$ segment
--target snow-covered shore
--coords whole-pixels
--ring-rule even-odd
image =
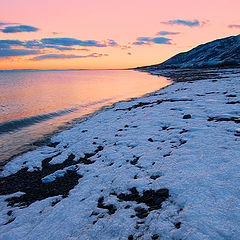
[[[15,239],[72,239],[177,239],[205,240],[238,239],[240,234],[240,160],[240,127],[240,73],[223,71],[220,78],[175,83],[149,96],[115,104],[113,108],[101,113],[74,127],[52,138],[52,144],[17,157],[6,165],[1,173],[0,220],[0,240]]]

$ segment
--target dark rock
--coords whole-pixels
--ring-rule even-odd
[[[136,165],[137,164],[139,159],[141,158],[139,157],[134,156],[134,159],[131,161],[129,162],[133,165]]]
[[[240,123],[240,118],[238,117],[233,117],[235,116],[231,117],[210,117],[209,116],[208,121],[214,121],[218,122],[225,121],[232,121],[236,123]]]
[[[232,101],[230,102],[225,103],[227,104],[239,104],[240,102],[240,101]]]
[[[188,130],[184,129],[183,129],[178,133],[182,134],[188,132]]]
[[[62,197],[67,197],[70,190],[74,188],[78,181],[82,176],[77,174],[77,170],[71,171],[67,171],[65,175],[61,178],[57,178],[55,181],[47,183],[42,183],[42,172],[38,171],[31,172],[27,172],[26,169],[18,173],[8,177],[7,182],[3,185],[8,188],[4,190],[10,192],[12,192],[14,188],[18,191],[24,192],[25,194],[18,197],[12,197],[5,200],[8,201],[8,206],[12,206],[19,203],[19,206],[27,206],[36,201],[39,200],[54,196],[62,195]],[[15,186],[8,186],[14,181]],[[1,195],[2,193],[3,191],[1,191]]]
[[[183,116],[183,119],[190,119],[191,117],[191,115],[189,114],[187,114]]]
[[[148,139],[149,142],[153,142],[153,139],[151,138]]]
[[[149,211],[141,207],[137,207],[133,210],[135,210],[136,214],[137,217],[143,219],[141,218],[146,218],[148,216],[149,212]]]
[[[164,102],[178,102],[187,101],[191,101],[193,100],[185,99],[181,99],[177,100],[173,99],[161,99],[163,100],[159,100],[152,102],[139,102],[139,103],[127,108],[123,109],[117,109],[114,111],[127,111],[125,110],[132,111],[130,110],[135,109],[141,107],[143,110],[146,107],[153,107],[153,104],[160,104]]]
[[[8,216],[11,216],[13,211],[11,210],[10,209],[7,213]]]
[[[133,240],[133,235],[129,235],[128,238],[128,240]]]
[[[12,197],[5,200],[8,201],[8,205],[11,206],[18,204],[21,206],[27,206],[34,202],[38,200],[42,200],[49,197],[55,196],[62,195],[62,197],[67,197],[70,190],[74,188],[78,184],[78,180],[83,176],[78,174],[76,169],[66,171],[65,175],[60,178],[56,178],[53,182],[45,183],[42,182],[42,178],[51,174],[58,170],[81,163],[87,164],[94,163],[87,158],[94,156],[94,155],[103,150],[103,146],[99,146],[93,153],[85,154],[85,157],[75,161],[74,162],[75,156],[74,154],[70,154],[66,160],[62,163],[56,164],[50,164],[50,161],[55,157],[62,153],[58,153],[51,157],[47,158],[42,161],[42,170],[38,169],[29,173],[28,168],[24,168],[20,170],[16,173],[6,177],[0,178],[0,195],[4,195],[11,194],[17,192],[21,192],[26,193],[18,197]]]
[[[98,200],[98,204],[97,206],[98,208],[107,209],[109,214],[111,215],[115,213],[117,209],[116,208],[113,204],[105,205],[104,204],[104,197],[100,197]]]
[[[149,207],[149,211],[150,210],[160,209],[161,207],[162,202],[164,202],[169,196],[169,190],[165,188],[161,189],[155,191],[151,189],[150,190],[146,190],[144,191],[142,196],[139,195],[139,193],[135,187],[132,188],[128,190],[131,192],[128,194],[120,193],[122,194],[117,195],[118,199],[119,199],[122,201],[134,201],[138,203],[144,203]]]
[[[3,225],[6,225],[14,221],[16,218],[13,218],[11,219],[7,222]]]
[[[51,203],[52,208],[54,206],[62,200],[58,199],[54,201]]]
[[[181,222],[179,222],[175,224],[175,228],[179,229],[181,226]]]
[[[164,154],[163,157],[167,157],[171,155],[170,153],[166,153],[168,154]]]
[[[187,143],[187,141],[182,139],[180,139],[180,143],[179,146],[183,145],[183,144]]]
[[[95,216],[99,215],[99,213],[94,211],[93,211],[90,216]]]
[[[55,148],[60,142],[52,142],[54,143],[50,143],[46,146],[53,147]]]
[[[230,95],[226,95],[226,97],[238,97],[234,94],[228,94]]]
[[[152,237],[152,240],[156,240],[160,237],[159,236],[158,234],[154,234]]]
[[[154,175],[150,176],[151,179],[155,180],[161,176],[158,175]]]

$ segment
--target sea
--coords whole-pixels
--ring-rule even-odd
[[[56,134],[77,124],[96,114],[109,108],[115,103],[119,101],[123,101],[142,96],[155,91],[171,84],[171,81],[163,77],[154,76],[147,73],[130,70],[73,70],[69,71],[0,71],[0,164],[8,161],[15,156],[47,143],[52,135]]]

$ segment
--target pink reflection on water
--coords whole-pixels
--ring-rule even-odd
[[[2,134],[0,142],[1,148],[0,152],[4,159],[23,150],[22,149],[26,150],[26,146],[30,143],[42,138],[53,131],[76,118],[79,118],[92,113],[104,106],[113,104],[115,102],[141,96],[147,93],[153,92],[172,83],[164,77],[153,76],[147,73],[127,70],[87,70],[85,71],[66,71],[60,72],[56,71],[46,72],[15,72],[5,73],[0,76],[0,103],[1,107],[0,118],[0,122],[5,123],[11,121],[20,120],[28,118],[38,118],[50,113],[50,117],[44,118],[38,122],[30,123],[28,126],[19,128],[13,131]],[[63,110],[64,114],[57,115]]]

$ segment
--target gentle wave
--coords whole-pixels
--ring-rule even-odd
[[[0,123],[0,135],[4,133],[5,133],[17,130],[21,128],[30,126],[40,122],[45,121],[49,119],[67,114],[76,111],[80,109],[78,108],[70,108],[72,109],[63,110],[55,112],[39,115],[34,116],[30,117],[23,118],[15,120],[8,121],[6,122]]]
[[[111,100],[113,99],[102,99],[104,100],[92,102],[88,104],[84,105],[79,105],[76,107],[49,113],[45,114],[37,115],[29,117],[23,118],[18,119],[4,122],[0,123],[0,135],[6,133],[18,130],[25,127],[29,127],[30,126],[41,122],[46,121],[53,118],[62,116],[79,110],[82,108],[84,108],[95,105],[97,104],[106,102]]]
[[[53,118],[62,116],[79,110],[82,108],[86,108],[91,106],[109,101],[115,99],[113,98],[108,98],[110,99],[105,99],[98,101],[92,102],[88,104],[83,105],[79,105],[76,107],[49,113],[45,114],[37,115],[29,117],[23,118],[18,119],[4,122],[0,123],[0,135],[6,133],[18,130],[25,127],[29,127],[30,126],[41,122],[46,121]]]

